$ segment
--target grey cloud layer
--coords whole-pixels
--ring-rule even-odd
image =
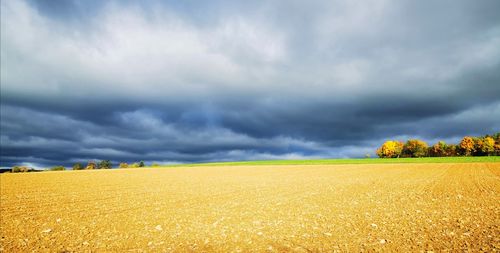
[[[207,6],[189,1],[182,3],[156,1],[134,2],[68,1],[62,6],[43,1],[3,1],[1,11],[1,167],[23,162],[41,165],[64,164],[91,159],[111,159],[116,162],[140,160],[170,162],[314,157],[356,157],[372,151],[385,138],[419,137],[431,141],[442,139],[454,141],[461,135],[490,133],[500,130],[500,16],[494,12],[500,8],[498,1],[469,2],[465,1],[337,1],[272,1],[244,3],[219,1]]]

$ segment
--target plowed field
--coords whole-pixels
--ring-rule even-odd
[[[454,250],[485,251],[492,252],[500,250],[500,163],[473,163],[469,164],[416,164],[256,166],[194,167],[51,172],[16,174],[4,174],[0,176],[1,203],[1,249],[6,252],[73,251],[117,252],[134,251],[167,252],[171,251],[266,252],[396,251],[401,252]]]

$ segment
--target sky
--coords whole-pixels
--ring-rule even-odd
[[[462,136],[492,134],[500,129],[500,0],[407,1],[403,0],[323,1],[225,1],[188,1],[1,0],[1,22],[0,167],[19,165],[42,167],[59,165],[70,166],[74,163],[92,160],[110,160],[114,163],[139,161],[163,163],[280,159],[338,158],[375,156],[375,149],[386,140],[418,138],[432,144],[437,141],[457,142]]]

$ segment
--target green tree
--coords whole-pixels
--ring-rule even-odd
[[[143,161],[140,161],[139,163],[139,167],[145,167],[145,165]]]
[[[101,161],[100,161],[99,165],[99,169],[111,169],[112,167],[112,165],[110,161],[108,160],[103,160]]]
[[[128,163],[120,163],[119,166],[119,168],[128,168],[129,167]]]

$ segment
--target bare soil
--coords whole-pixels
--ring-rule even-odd
[[[205,252],[297,252],[396,251],[400,252],[441,251],[477,251],[494,252],[500,250],[500,163],[472,163],[468,164],[413,164],[307,165],[196,167],[159,168],[7,174],[0,175],[1,209],[0,252],[121,252],[125,251],[168,252],[200,251]]]

